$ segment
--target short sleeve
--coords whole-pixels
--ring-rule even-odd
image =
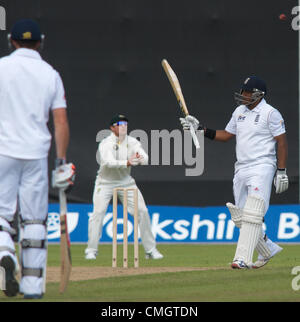
[[[225,129],[225,131],[230,133],[236,135],[236,126],[235,111],[232,115],[232,116],[230,120]]]
[[[269,129],[274,138],[275,137],[285,133],[286,132],[285,127],[284,121],[282,116],[278,110],[275,109],[271,111],[268,118],[268,123]]]
[[[67,106],[66,101],[65,92],[62,80],[59,74],[59,73],[56,72],[55,83],[55,91],[53,101],[51,107],[51,109],[62,108],[66,108]]]

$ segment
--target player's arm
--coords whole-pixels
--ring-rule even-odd
[[[227,130],[216,130],[216,134],[214,139],[215,141],[226,142],[233,138],[235,135],[226,131]]]
[[[274,182],[276,193],[281,193],[287,190],[289,185],[289,180],[287,174],[287,170],[288,146],[285,128],[284,121],[279,111],[275,110],[270,113],[269,117],[268,122],[269,129],[277,143],[277,170],[274,178]]]
[[[278,136],[274,137],[277,143],[277,168],[280,169],[286,169],[288,154],[288,145],[286,135],[285,133]]]
[[[207,128],[202,126],[196,118],[190,115],[184,118],[180,118],[181,123],[184,130],[189,130],[191,126],[193,126],[195,130],[204,130],[204,136],[212,140],[223,142],[226,142],[233,138],[235,135],[225,130],[215,130]]]
[[[115,156],[113,145],[109,143],[105,143],[103,142],[99,144],[100,159],[100,163],[101,167],[105,166],[109,168],[113,168],[117,169],[120,168],[124,168],[137,164],[133,164],[133,159],[135,159],[135,156],[132,156],[130,159],[126,160],[118,160]]]
[[[141,165],[147,165],[148,163],[149,157],[148,155],[143,148],[140,142],[138,142],[135,149],[136,156],[138,160],[138,164]]]
[[[62,159],[66,160],[67,148],[68,148],[69,140],[69,126],[66,108],[57,108],[53,110],[53,119],[55,131],[55,132],[56,154],[58,159]]]

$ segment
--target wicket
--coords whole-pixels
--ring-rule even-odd
[[[128,191],[133,191],[134,199],[133,197],[134,203],[134,263],[134,267],[137,268],[139,267],[138,241],[138,188],[115,188],[113,191],[113,234],[112,257],[112,267],[117,267],[117,215],[118,195],[118,191],[123,191],[124,195],[123,196],[123,267],[128,268],[128,224]]]

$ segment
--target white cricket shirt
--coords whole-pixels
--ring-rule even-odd
[[[276,142],[275,137],[285,133],[285,128],[284,121],[279,111],[270,105],[263,99],[254,109],[250,110],[244,105],[238,106],[232,115],[231,119],[224,130],[230,133],[236,135],[236,155],[237,161],[235,165],[235,170],[260,164],[271,164],[276,166]]]
[[[58,108],[66,108],[65,92],[62,81],[57,71],[42,59],[40,55],[37,51],[25,48],[21,48],[16,50],[10,55],[0,59],[0,155],[23,159],[39,159],[47,157],[51,142],[51,136],[47,125],[50,110]]]
[[[144,158],[143,165],[146,165],[148,162],[148,156],[142,147],[140,142],[135,138],[127,135],[121,143],[118,137],[112,133],[100,142],[98,150],[100,154],[100,166],[96,180],[96,184],[107,184],[128,185],[136,183],[130,174],[131,170],[131,167],[127,167],[127,161],[133,154],[138,153]]]

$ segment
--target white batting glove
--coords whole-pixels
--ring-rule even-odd
[[[52,171],[52,186],[53,188],[57,188],[65,190],[74,184],[75,178],[75,166],[71,163],[67,163],[69,164],[64,164],[57,166],[55,170]]]
[[[189,115],[184,118],[181,118],[179,119],[182,125],[184,131],[185,130],[190,130],[191,125],[192,126],[196,132],[197,128],[198,130],[199,125],[199,121],[194,117],[190,115]]]
[[[274,180],[274,185],[276,189],[276,193],[279,194],[287,190],[288,188],[289,182],[288,177],[286,173],[286,169],[280,170],[278,169],[275,175]]]

